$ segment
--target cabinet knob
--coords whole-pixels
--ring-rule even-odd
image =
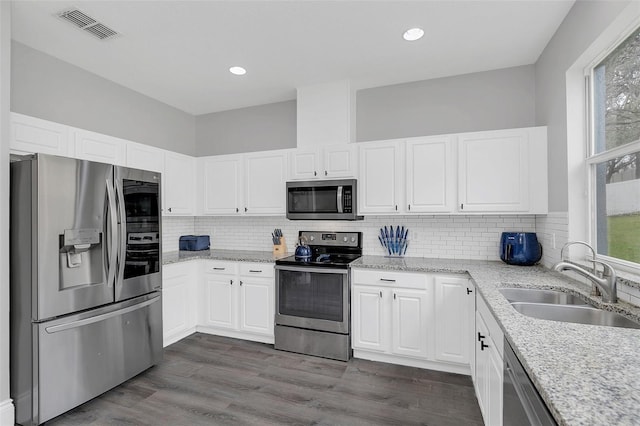
[[[380,291],[379,294],[380,298],[382,298],[382,291]]]
[[[398,210],[398,206],[396,204],[395,206],[395,210],[397,211]]]
[[[314,176],[317,176],[317,172],[315,170],[314,172]]]
[[[478,339],[478,341],[482,341],[482,340],[487,337],[483,335],[479,332],[477,333]]]
[[[411,207],[410,203],[409,205],[408,203],[408,209],[410,212]]]
[[[396,300],[396,293],[394,293],[394,300]]]
[[[328,174],[328,173],[325,169],[324,173],[326,177]]]
[[[244,210],[246,212],[249,210],[245,207]]]
[[[243,281],[241,279],[239,283],[241,287],[243,285]]]
[[[463,210],[464,206],[463,208],[463,204],[460,204],[460,209]]]
[[[467,288],[466,291],[467,295],[468,295],[473,292],[471,289]]]
[[[170,206],[168,209],[169,212],[172,212],[172,208]]]
[[[233,285],[233,281],[231,278],[230,283],[230,285]]]
[[[239,212],[239,208],[234,209],[237,211],[235,212]]]
[[[480,345],[481,351],[484,351],[484,349],[489,347],[489,345],[485,344],[484,341],[479,342],[481,343],[481,347]]]

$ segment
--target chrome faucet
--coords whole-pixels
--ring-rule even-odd
[[[573,271],[591,280],[593,284],[602,294],[602,300],[606,303],[617,303],[617,276],[615,271],[612,266],[607,263],[595,259],[595,250],[587,243],[579,241],[565,243],[561,251],[561,261],[553,266],[553,270],[561,272],[567,270]],[[592,253],[592,259],[590,260],[593,264],[593,273],[578,265],[564,260],[564,250],[568,247],[575,244],[580,244],[589,248]],[[596,264],[603,266],[602,277],[596,276]]]

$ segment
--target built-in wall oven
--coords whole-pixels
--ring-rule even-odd
[[[275,348],[294,352],[347,361],[351,356],[350,327],[350,285],[349,264],[362,255],[362,234],[358,232],[328,232],[300,231],[299,236],[307,239],[312,250],[312,259],[302,259],[292,256],[276,261],[276,304],[275,327]]]

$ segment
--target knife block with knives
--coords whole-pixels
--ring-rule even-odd
[[[285,255],[287,252],[286,240],[282,233],[281,229],[275,229],[272,235],[273,250],[273,254],[278,256]]]

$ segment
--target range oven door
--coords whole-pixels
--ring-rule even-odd
[[[276,311],[275,320],[276,324],[313,330],[349,334],[349,278],[348,269],[342,269],[315,267],[276,265]]]

